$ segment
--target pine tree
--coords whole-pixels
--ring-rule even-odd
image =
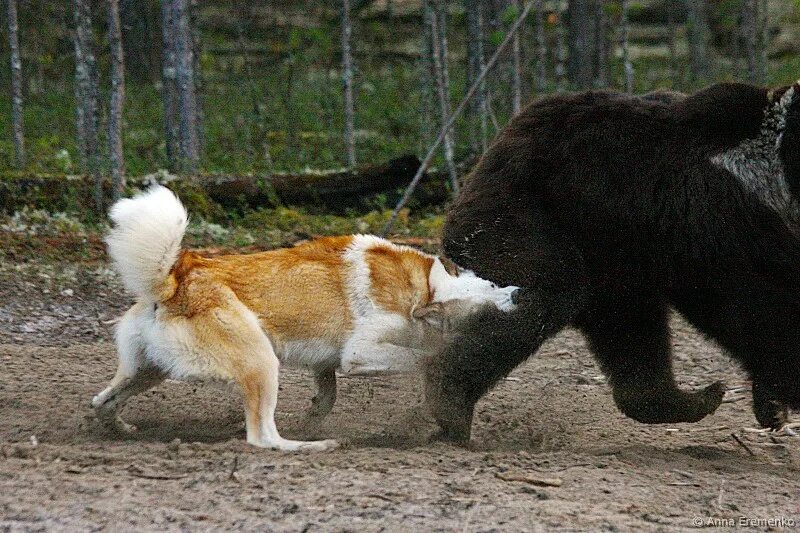
[[[546,72],[547,50],[545,42],[544,21],[544,0],[536,0],[534,8],[535,10],[534,17],[534,35],[536,54],[535,79],[535,86],[537,93],[543,93],[546,88]]]
[[[567,70],[570,82],[575,89],[587,89],[592,87],[594,75],[595,41],[595,12],[592,0],[568,0],[568,15],[569,25],[568,38],[569,56]]]

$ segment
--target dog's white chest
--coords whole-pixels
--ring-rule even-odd
[[[276,349],[276,354],[282,363],[292,366],[314,368],[323,367],[338,367],[339,365],[341,348],[324,339],[307,339],[305,340],[292,340],[281,343]]]

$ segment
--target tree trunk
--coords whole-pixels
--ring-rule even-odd
[[[689,72],[691,82],[695,84],[709,78],[711,65],[709,59],[709,52],[708,47],[710,30],[709,29],[705,0],[687,0],[687,37],[689,48]]]
[[[759,83],[760,72],[759,71],[759,59],[760,59],[758,47],[760,34],[759,29],[759,0],[744,0],[742,4],[742,34],[744,38],[747,70],[747,80],[751,83]]]
[[[542,94],[546,89],[546,63],[547,51],[545,42],[544,23],[544,0],[536,0],[534,10],[535,8],[534,28],[536,55],[535,80],[535,85],[537,93]]]
[[[251,4],[246,0],[239,0],[237,14],[237,42],[240,54],[242,55],[245,74],[249,86],[253,116],[256,128],[256,136],[259,143],[265,165],[272,172],[273,164],[264,114],[261,101],[262,96],[254,77],[248,51],[244,40],[245,32],[245,21],[251,29],[253,14]],[[252,154],[255,150],[252,134],[248,134],[248,150]],[[249,133],[251,128],[247,128]]]
[[[595,49],[594,51],[595,31],[593,2],[589,0],[569,0],[568,5],[569,31],[568,39],[569,47],[568,76],[573,87],[579,89],[588,89],[592,87],[593,82]]]
[[[423,0],[421,3],[423,26],[422,54],[420,56],[421,78],[421,115],[420,126],[421,134],[420,138],[421,142],[419,150],[424,151],[436,137],[434,125],[431,119],[435,112],[434,96],[436,92],[436,75],[433,62],[433,35],[430,23],[431,11],[429,0]]]
[[[89,0],[73,0],[75,31],[74,39],[76,72],[75,79],[76,109],[76,124],[80,165],[83,171],[88,171],[93,176],[95,184],[94,191],[96,208],[102,213],[103,205],[102,176],[101,178],[98,144],[98,76],[94,48],[91,13]]]
[[[513,115],[518,114],[521,108],[522,100],[522,86],[520,32],[518,32],[513,36],[512,47],[512,109]],[[520,4],[519,0],[512,0],[511,4],[516,14],[520,13]]]
[[[484,66],[483,19],[484,0],[463,0],[466,13],[467,39],[467,65],[466,88],[471,87],[478,78]],[[486,86],[484,81],[480,86],[474,99],[470,103],[467,112],[467,119],[471,127],[470,138],[473,152],[485,151],[488,143],[488,121],[486,101]],[[480,130],[475,126],[480,125]]]
[[[356,166],[355,139],[354,132],[354,104],[353,81],[353,64],[351,47],[352,27],[350,12],[350,0],[342,0],[341,21],[342,65],[342,74],[344,98],[345,129],[344,134],[347,162],[348,167],[353,168]]]
[[[679,78],[677,55],[677,31],[675,17],[675,2],[668,2],[667,7],[668,44],[670,73],[673,88],[678,88],[681,84]]]
[[[599,88],[603,88],[608,86],[608,72],[609,54],[608,31],[608,18],[605,11],[604,0],[597,0],[595,7],[595,56],[594,60],[595,64],[595,78],[594,85]]]
[[[125,77],[124,58],[118,0],[108,0],[108,37],[110,49],[111,67],[111,85],[110,108],[108,119],[108,138],[110,167],[112,182],[112,196],[115,202],[121,197],[125,187],[125,178],[122,131],[123,125],[123,109],[125,97]]]
[[[12,84],[12,121],[13,141],[15,153],[15,166],[20,169],[24,167],[26,162],[24,143],[23,100],[22,67],[18,33],[17,0],[8,0],[8,21],[10,52],[11,80]]]
[[[423,6],[426,16],[426,21],[431,27],[432,61],[435,73],[440,113],[440,126],[443,130],[448,123],[450,114],[449,95],[449,81],[447,60],[446,17],[447,6],[445,0],[436,0],[436,10],[432,9],[428,1],[423,0]],[[458,177],[454,162],[452,130],[445,132],[443,148],[445,162],[453,191],[457,193],[459,189]]]
[[[175,20],[173,6],[173,0],[161,0],[162,32],[162,96],[164,111],[164,123],[166,154],[168,167],[172,170],[178,170],[178,160],[180,156],[178,125],[178,102],[176,78],[177,64],[175,44]]]
[[[565,92],[567,88],[567,67],[568,49],[566,35],[566,28],[564,18],[564,11],[558,6],[558,13],[556,29],[555,74],[556,78],[557,92]]]
[[[768,83],[768,79],[769,65],[768,61],[769,57],[768,50],[769,52],[769,4],[768,0],[761,0],[761,5],[760,10],[762,15],[761,20],[761,83]]]
[[[183,172],[196,173],[199,162],[199,151],[197,135],[197,111],[195,85],[193,50],[190,23],[189,0],[174,0],[173,11],[175,32],[173,36],[175,42],[176,60],[176,77],[178,97],[180,150],[180,166]]]
[[[621,19],[620,24],[622,57],[625,80],[625,92],[632,93],[634,89],[634,71],[630,57],[629,34],[630,25],[629,24],[629,0],[622,0],[621,4]]]
[[[200,159],[204,150],[205,142],[205,115],[203,105],[203,101],[205,82],[202,71],[201,59],[202,55],[202,41],[199,28],[198,16],[199,10],[199,0],[190,0],[190,17],[191,39],[196,106],[196,128],[198,159]]]

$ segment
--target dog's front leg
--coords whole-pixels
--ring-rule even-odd
[[[321,420],[330,413],[336,400],[337,394],[337,385],[335,372],[335,368],[328,368],[314,372],[315,389],[315,394],[312,400],[312,404],[306,413],[307,418],[317,421]]]

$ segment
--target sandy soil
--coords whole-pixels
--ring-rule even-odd
[[[749,382],[722,352],[676,317],[674,338],[676,369],[684,387],[698,387],[721,377],[733,391],[716,414],[695,425],[645,426],[624,418],[613,406],[610,391],[579,334],[567,331],[555,338],[480,403],[470,448],[425,442],[434,428],[419,411],[420,387],[414,378],[340,379],[340,397],[332,415],[316,430],[303,429],[301,414],[311,395],[310,380],[301,372],[289,369],[282,374],[278,424],[286,437],[334,437],[346,443],[342,449],[322,454],[284,454],[249,448],[244,442],[242,401],[237,392],[171,381],[133,400],[125,410],[125,418],[141,428],[135,439],[124,439],[103,431],[93,419],[87,402],[113,375],[115,360],[109,321],[129,303],[105,267],[47,267],[0,264],[0,530],[89,529],[140,530],[230,529],[394,531],[405,530],[685,530],[722,520],[783,519],[783,525],[800,523],[800,438],[747,432],[755,424],[750,409]],[[561,486],[537,486],[543,478]]]

